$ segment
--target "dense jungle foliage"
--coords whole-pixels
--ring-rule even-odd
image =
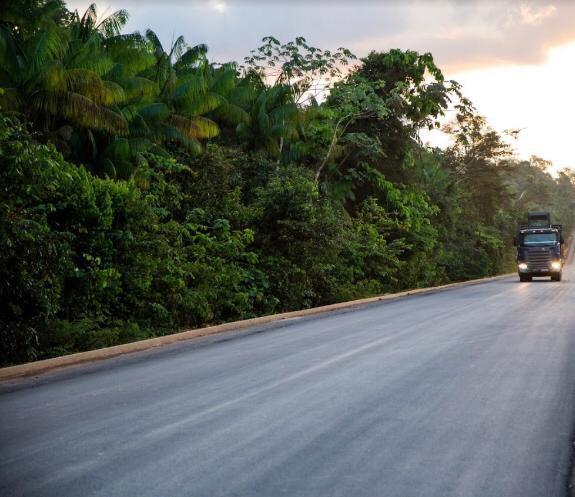
[[[359,61],[346,49],[331,51],[309,46],[303,37],[284,44],[270,36],[241,63],[211,63],[205,45],[188,46],[181,36],[165,48],[154,32],[123,34],[128,15],[124,10],[100,19],[93,5],[84,13],[70,12],[60,0],[17,0],[0,10],[0,365],[5,365],[122,343],[192,327],[320,305],[394,291],[492,275],[513,269],[513,229],[529,209],[549,209],[555,221],[572,228],[575,209],[575,175],[567,170],[552,178],[545,160],[515,161],[507,139],[488,127],[454,81],[446,81],[431,55],[399,50],[373,52]],[[452,120],[442,127],[453,139],[446,150],[422,145],[420,130],[436,128],[448,110]]]

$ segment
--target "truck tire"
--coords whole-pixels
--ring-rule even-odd
[[[551,280],[554,281],[561,281],[562,277],[562,273],[560,271],[559,273],[551,275]]]
[[[532,281],[532,277],[527,275],[519,275],[520,282],[530,282]]]

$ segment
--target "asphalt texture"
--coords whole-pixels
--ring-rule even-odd
[[[575,408],[575,270],[571,265],[560,283],[541,280],[522,284],[514,277],[427,295],[415,296],[309,319],[299,319],[249,332],[227,334],[52,373],[0,385],[0,496],[195,497],[242,496],[441,497],[539,497],[568,495]]]

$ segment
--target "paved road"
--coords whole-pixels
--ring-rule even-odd
[[[527,497],[566,496],[572,434],[575,418],[575,267],[571,267],[564,282],[519,283],[514,278],[390,302],[314,319],[298,320],[262,332],[228,335],[71,370],[2,387],[0,393],[0,496],[198,497],[238,496],[381,497]]]

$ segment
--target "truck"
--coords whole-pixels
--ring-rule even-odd
[[[550,276],[552,281],[561,281],[564,258],[564,241],[561,224],[551,224],[550,213],[541,211],[528,213],[528,223],[519,225],[514,240],[514,244],[517,248],[516,260],[519,279],[522,282],[532,281],[532,277],[541,277]]]

